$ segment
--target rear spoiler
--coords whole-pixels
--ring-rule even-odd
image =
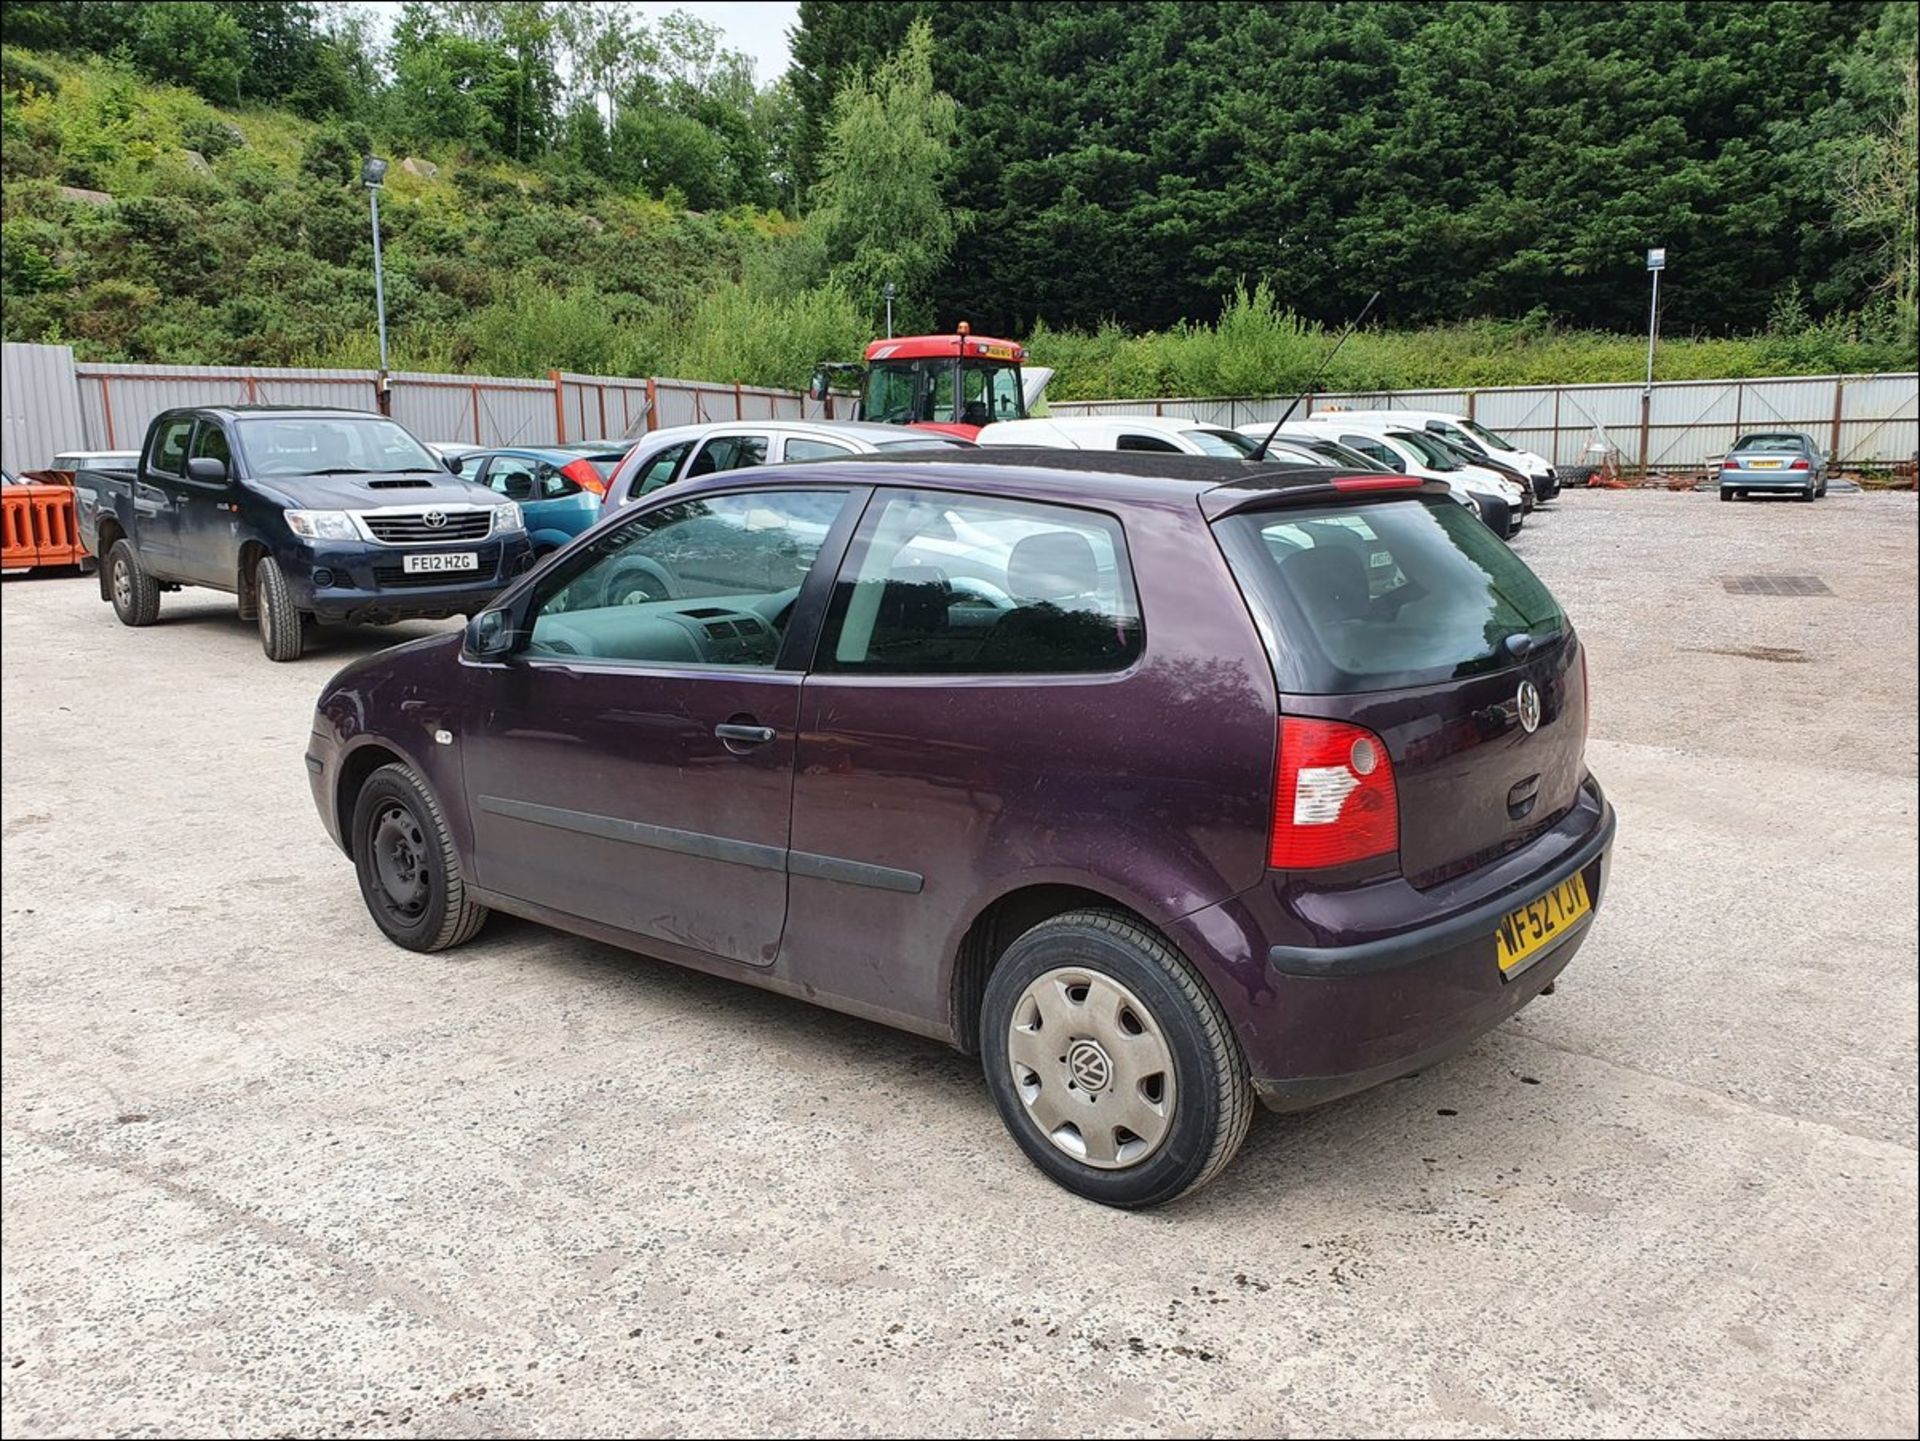
[[[1443,497],[1450,494],[1444,483],[1396,473],[1345,473],[1329,469],[1310,478],[1297,474],[1285,484],[1273,484],[1274,476],[1237,481],[1200,493],[1199,500],[1203,514],[1209,521],[1244,512],[1284,508],[1302,504],[1318,504],[1337,499],[1401,499],[1423,494]]]

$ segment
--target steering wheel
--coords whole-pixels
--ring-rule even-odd
[[[972,577],[951,577],[948,583],[955,599],[964,599],[986,604],[999,611],[1006,611],[1016,608],[1016,602],[1008,592],[990,582]]]

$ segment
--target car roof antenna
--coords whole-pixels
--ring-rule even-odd
[[[1250,461],[1261,461],[1265,459],[1268,448],[1295,409],[1311,393],[1345,343],[1364,321],[1382,293],[1376,290],[1360,313],[1349,325],[1300,395],[1296,396],[1254,452],[1246,458]]]

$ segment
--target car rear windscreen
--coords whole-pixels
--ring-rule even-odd
[[[1314,694],[1355,693],[1436,683],[1507,667],[1517,660],[1516,636],[1528,636],[1535,646],[1565,631],[1565,616],[1545,586],[1470,510],[1446,499],[1425,498],[1244,513],[1225,518],[1215,527],[1232,569],[1263,625],[1282,692]]]

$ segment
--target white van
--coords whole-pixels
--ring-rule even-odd
[[[1334,409],[1316,412],[1313,418],[1357,420],[1433,431],[1470,452],[1484,454],[1531,477],[1536,498],[1545,501],[1558,494],[1558,475],[1549,461],[1535,453],[1520,449],[1508,440],[1466,416],[1450,412],[1394,409],[1384,410],[1356,410]]]

